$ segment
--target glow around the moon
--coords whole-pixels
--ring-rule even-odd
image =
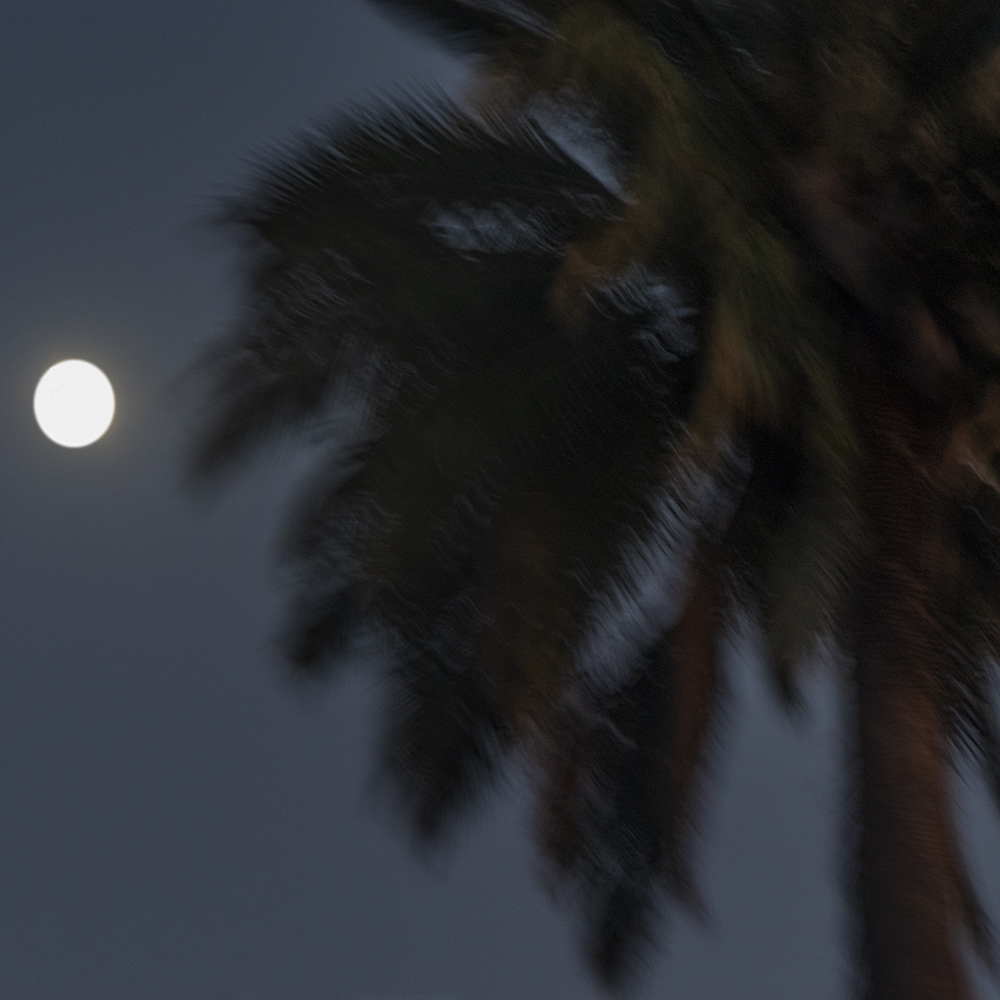
[[[39,381],[34,394],[34,411],[37,422],[46,436],[59,445],[70,448],[84,447],[93,443],[103,435],[111,423],[115,408],[114,392],[109,380],[99,368],[86,361],[75,359],[60,362],[48,369]]]

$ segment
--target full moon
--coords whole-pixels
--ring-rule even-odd
[[[78,448],[92,444],[104,434],[112,420],[115,408],[114,392],[110,381],[98,367],[84,360],[73,359],[60,362],[49,368],[39,380],[34,395],[34,413],[39,426],[45,435],[55,443],[68,448]]]

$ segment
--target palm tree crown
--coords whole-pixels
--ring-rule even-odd
[[[688,864],[701,783],[719,712],[718,645],[737,626],[757,629],[780,697],[794,705],[798,669],[822,654],[844,664],[854,703],[857,959],[862,991],[876,1000],[954,1000],[971,995],[959,949],[963,925],[986,954],[990,931],[959,856],[947,788],[948,762],[967,752],[1000,794],[1000,745],[993,693],[1000,578],[1000,9],[988,0],[836,0],[379,0],[473,60],[476,82],[462,103],[432,91],[352,112],[286,150],[225,208],[225,220],[245,237],[248,279],[239,320],[207,361],[211,405],[193,462],[200,476],[220,470],[276,431],[305,426],[328,449],[295,517],[290,543],[299,586],[288,629],[288,655],[300,671],[320,671],[344,656],[353,638],[374,630],[385,639],[392,688],[382,761],[419,836],[435,837],[515,759],[538,781],[538,840],[553,873],[581,905],[588,953],[598,974],[613,986],[634,966],[662,898],[699,906]]]

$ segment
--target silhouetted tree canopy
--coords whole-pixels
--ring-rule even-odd
[[[287,631],[289,660],[307,674],[333,669],[365,634],[382,638],[392,694],[386,711],[382,766],[420,838],[438,838],[512,763],[527,767],[538,789],[538,843],[555,879],[581,907],[587,953],[599,977],[615,986],[636,966],[664,902],[700,907],[690,863],[704,773],[719,719],[721,643],[755,629],[780,698],[793,707],[803,664],[822,660],[839,670],[852,695],[857,987],[870,1000],[959,1000],[972,996],[960,945],[964,933],[989,957],[991,933],[960,856],[948,787],[949,764],[967,754],[1000,796],[1000,754],[995,689],[1000,579],[1000,6],[987,0],[729,0],[379,0],[379,6],[469,58],[475,82],[459,102],[431,90],[348,111],[270,158],[249,187],[226,203],[223,222],[243,241],[246,283],[233,330],[204,363],[209,402],[194,453],[196,475],[215,475],[277,434],[299,433],[317,449],[315,480],[297,505],[288,543],[297,586]]]

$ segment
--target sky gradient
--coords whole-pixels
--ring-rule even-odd
[[[218,197],[248,177],[253,159],[344,104],[377,90],[432,80],[458,90],[462,68],[355,0],[262,2],[3,0],[0,9],[0,602],[0,996],[20,1000],[376,1000],[587,1000],[598,996],[579,960],[571,922],[538,884],[521,788],[489,804],[449,854],[421,861],[369,791],[373,715],[379,692],[363,670],[349,672],[322,691],[301,691],[286,682],[273,646],[284,597],[275,557],[283,506],[297,471],[294,454],[275,453],[218,496],[196,495],[181,485],[182,445],[192,406],[178,387],[183,373],[224,326],[235,300],[231,253],[202,223]],[[728,733],[717,757],[699,873],[711,916],[706,928],[674,918],[638,995],[676,1000],[837,1000],[848,996],[839,885],[842,746],[835,684],[826,676],[811,684],[809,717],[793,726],[773,704],[751,650],[738,648],[729,657]],[[47,366],[69,356],[102,366],[115,385],[119,408],[109,434],[91,448],[70,452],[47,442],[33,422],[30,395]],[[958,781],[984,901],[1000,917],[1000,840],[978,789]],[[982,1000],[1000,994],[984,979]]]

